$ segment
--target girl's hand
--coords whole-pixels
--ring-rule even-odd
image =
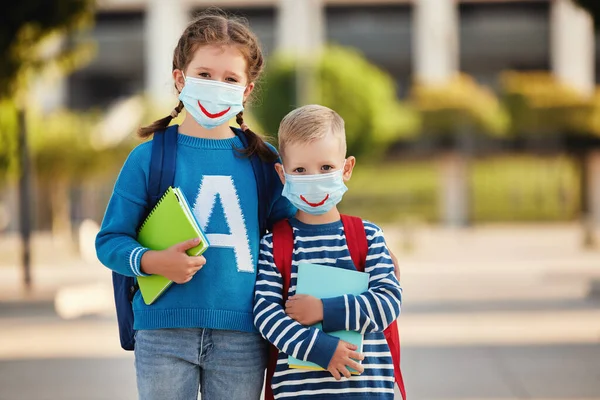
[[[144,273],[160,275],[178,284],[182,284],[190,281],[193,277],[206,263],[206,259],[202,256],[189,256],[185,251],[198,245],[200,239],[196,238],[175,245],[165,250],[157,251],[148,251],[142,256],[141,263],[141,269]]]
[[[312,296],[299,294],[291,297],[286,301],[285,308],[286,314],[291,318],[303,325],[308,326],[312,325],[323,320],[323,305],[321,300]]]
[[[327,369],[337,381],[341,380],[342,375],[349,379],[352,376],[348,368],[349,367],[360,373],[364,372],[364,367],[352,359],[363,360],[364,356],[361,354],[356,352],[357,346],[347,342],[340,340],[337,348],[331,360]]]

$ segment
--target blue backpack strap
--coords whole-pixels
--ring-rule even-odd
[[[267,232],[267,225],[268,211],[270,203],[266,182],[264,162],[255,154],[250,159],[257,185],[258,201],[258,208],[259,226],[261,237]],[[246,134],[240,129],[234,129],[234,131],[241,141],[245,149],[248,147],[248,142]]]
[[[162,131],[157,131],[153,136],[147,195],[148,197],[147,213],[149,213],[168,188],[174,184],[177,150],[178,125],[173,125]],[[134,316],[132,306],[133,298],[138,289],[136,278],[121,275],[113,271],[112,277],[120,340],[122,348],[130,351],[134,350],[135,344]]]
[[[154,135],[152,145],[151,163],[150,164],[148,184],[148,212],[152,209],[165,192],[174,182],[177,151],[177,139],[178,125],[172,125],[165,130],[157,131]]]

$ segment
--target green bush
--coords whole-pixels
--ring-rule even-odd
[[[388,74],[366,60],[361,54],[354,50],[335,46],[329,46],[324,48],[314,65],[315,91],[314,98],[310,102],[324,105],[331,108],[340,114],[345,121],[348,150],[349,154],[360,156],[380,154],[390,143],[418,132],[419,122],[417,114],[397,100],[394,81]],[[280,122],[287,113],[298,106],[296,102],[296,61],[282,54],[277,54],[269,61],[257,103],[253,113],[269,135],[275,136]]]
[[[4,100],[0,102],[0,185],[9,179],[14,178],[18,172],[17,123],[17,111],[14,103],[8,100]]]

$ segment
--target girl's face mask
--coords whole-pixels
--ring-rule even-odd
[[[198,124],[207,129],[211,129],[226,123],[232,118],[240,112],[244,110],[243,104],[246,87],[244,86],[185,76],[185,85],[180,93],[179,98],[183,103],[187,112],[191,114]]]
[[[325,174],[305,175],[291,175],[284,172],[285,182],[282,194],[285,197],[296,207],[300,210],[309,214],[318,215],[325,214],[340,202],[345,192],[348,190],[343,180],[344,166],[342,168],[333,172]]]

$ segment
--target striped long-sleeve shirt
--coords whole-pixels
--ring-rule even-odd
[[[323,331],[302,325],[286,315],[282,298],[282,277],[274,263],[272,235],[266,235],[261,242],[254,308],[255,324],[263,336],[280,350],[276,370],[271,384],[276,399],[304,399],[319,400],[342,399],[393,399],[394,375],[392,360],[383,331],[389,324],[394,323],[400,312],[402,290],[394,274],[393,263],[386,246],[381,229],[375,225],[364,221],[368,244],[365,271],[370,275],[368,291],[357,296],[347,295],[323,300]],[[294,241],[289,296],[295,295],[298,263],[305,262],[354,269],[341,221],[320,225],[309,225],[292,218]],[[288,355],[315,363],[326,369],[336,349],[339,339],[324,333],[339,330],[354,330],[364,333],[363,348],[364,359],[362,363],[365,371],[360,375],[336,381],[328,371],[314,371],[288,368],[287,361]]]

